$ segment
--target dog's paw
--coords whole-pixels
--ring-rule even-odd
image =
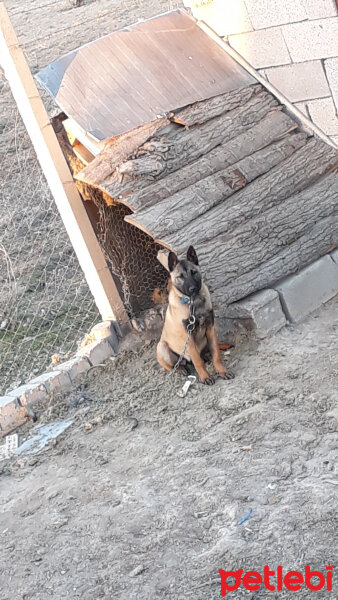
[[[213,377],[209,375],[209,376],[203,379],[201,379],[202,383],[206,385],[213,385],[215,384],[215,380],[214,377]]]
[[[218,372],[218,376],[222,378],[222,379],[226,379],[229,380],[234,378],[235,376],[233,372],[229,370],[223,370]]]

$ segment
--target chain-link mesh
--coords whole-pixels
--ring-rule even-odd
[[[19,116],[4,75],[0,73],[1,107],[0,134],[0,396],[9,388],[24,382],[34,375],[41,373],[50,365],[52,355],[59,355],[61,359],[76,348],[79,341],[99,319],[99,315],[48,187],[39,165],[28,135]]]
[[[115,279],[116,284],[129,316],[134,317],[156,303],[165,301],[168,278],[168,273],[157,259],[157,251],[163,247],[158,244],[147,234],[124,220],[124,217],[132,212],[129,208],[113,200],[97,188],[77,181],[77,186],[84,200],[85,204],[108,264]],[[74,153],[62,123],[65,118],[64,113],[53,118],[52,122],[62,149],[73,175],[78,173],[84,168],[84,163]]]
[[[125,205],[108,205],[99,190],[93,190],[92,198],[98,209],[99,216],[98,229],[98,236],[106,257],[113,273],[119,280],[126,309],[131,317],[137,316],[140,312],[152,306],[155,301],[165,294],[169,275],[157,259],[157,253],[161,246],[155,243],[151,237],[139,229],[123,220],[125,216],[132,213]]]

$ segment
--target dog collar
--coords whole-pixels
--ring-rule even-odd
[[[180,298],[180,302],[183,304],[185,304],[189,302],[191,300],[188,297],[184,296],[183,296]]]

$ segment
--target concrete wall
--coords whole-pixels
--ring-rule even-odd
[[[338,145],[338,12],[335,0],[184,0],[185,6],[191,8],[194,16],[208,24],[219,35],[224,38],[254,67],[277,88]]]

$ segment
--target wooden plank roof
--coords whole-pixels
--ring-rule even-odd
[[[254,82],[253,78],[198,27],[194,20],[184,10],[176,10],[110,34],[80,48],[53,62],[38,74],[37,78],[55,99],[64,112],[86,131],[99,141],[119,135],[152,121],[175,109],[243,87]]]

